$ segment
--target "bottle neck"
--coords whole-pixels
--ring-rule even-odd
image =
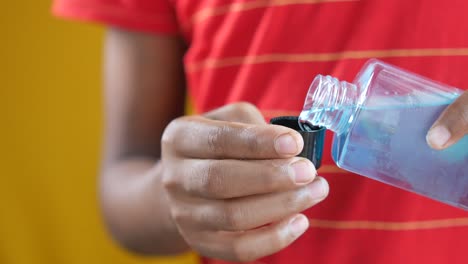
[[[358,108],[360,103],[361,93],[355,84],[344,82],[330,76],[326,76],[318,75],[312,83],[309,89],[303,110],[300,115],[300,122],[306,122],[316,126],[322,126],[338,134],[340,134],[346,131],[351,123],[355,113]]]

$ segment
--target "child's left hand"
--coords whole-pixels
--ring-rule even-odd
[[[433,125],[429,131],[426,137],[428,143],[432,148],[437,149],[444,149],[454,144],[468,133],[468,91],[466,91],[454,102],[448,107],[444,111],[438,119]]]

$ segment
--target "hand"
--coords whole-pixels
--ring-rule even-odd
[[[444,111],[428,132],[427,137],[427,141],[430,146],[435,149],[443,149],[448,147],[454,144],[468,133],[468,91],[466,91],[454,102],[444,110]]]
[[[299,213],[324,199],[328,193],[328,184],[324,179],[316,176],[316,171],[312,163],[306,159],[295,157],[303,147],[302,137],[295,131],[281,126],[267,125],[259,111],[253,105],[242,103],[221,108],[202,116],[190,116],[177,119],[166,128],[162,140],[163,185],[167,194],[172,218],[182,236],[191,247],[202,255],[232,261],[250,261],[277,252],[290,244],[307,230],[309,223],[306,217]]]

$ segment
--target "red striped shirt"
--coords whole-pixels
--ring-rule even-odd
[[[180,34],[190,46],[184,59],[189,91],[197,111],[202,112],[236,101],[249,101],[258,106],[268,118],[284,114],[299,113],[309,84],[316,74],[329,74],[350,82],[366,59],[375,57],[442,82],[461,88],[468,88],[468,80],[465,73],[468,68],[468,2],[464,0],[396,0],[392,1],[374,0],[197,0],[57,0],[54,9],[59,15],[126,27],[131,29],[162,34]],[[468,263],[468,213],[448,206],[338,169],[333,163],[328,149],[325,153],[324,165],[319,172],[329,180],[331,192],[327,200],[306,212],[311,221],[311,229],[291,246],[275,255],[260,260],[255,263]],[[207,263],[223,263],[215,260],[203,260]]]

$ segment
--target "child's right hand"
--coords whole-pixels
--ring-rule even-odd
[[[272,254],[286,247],[306,231],[309,224],[307,218],[299,213],[323,200],[328,195],[328,184],[323,178],[317,177],[314,165],[306,159],[295,157],[301,151],[303,144],[301,136],[295,131],[282,126],[267,125],[259,111],[250,104],[240,103],[217,109],[203,116],[187,116],[174,120],[165,130],[162,140],[162,163],[164,188],[167,195],[172,218],[179,231],[189,245],[202,255],[232,261],[248,261]]]

